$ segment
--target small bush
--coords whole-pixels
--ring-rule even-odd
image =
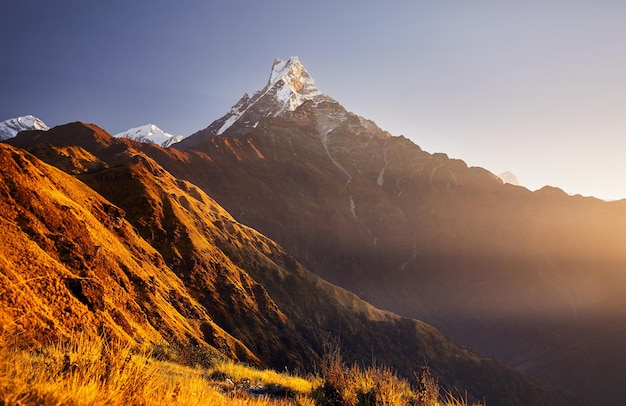
[[[417,400],[417,405],[434,405],[438,403],[440,397],[439,392],[439,387],[436,381],[432,376],[428,367],[425,366],[420,373],[416,375],[417,381],[417,386],[416,390]]]
[[[459,400],[448,394],[444,400],[440,397],[438,384],[428,368],[424,367],[416,377],[417,385],[411,385],[409,381],[398,376],[391,368],[374,365],[364,368],[357,365],[347,368],[343,362],[337,341],[331,340],[324,343],[324,355],[322,365],[322,384],[311,393],[317,405],[324,406],[438,406],[468,406],[467,401]]]

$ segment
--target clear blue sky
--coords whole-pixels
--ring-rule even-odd
[[[373,120],[394,135],[406,135],[428,152],[443,152],[494,172],[512,171],[530,189],[553,184],[573,194],[594,195],[609,199],[626,197],[626,3],[622,1],[379,1],[137,1],[5,0],[0,7],[2,22],[0,26],[0,120],[31,113],[52,126],[78,120],[96,123],[112,134],[150,122],[173,134],[190,135],[224,114],[244,92],[251,93],[265,86],[273,59],[297,55],[313,77],[319,89],[339,101],[349,110]]]

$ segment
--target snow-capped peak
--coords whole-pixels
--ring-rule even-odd
[[[221,134],[241,119],[246,114],[243,124],[247,127],[254,127],[258,120],[264,117],[278,116],[288,111],[293,111],[306,101],[311,100],[315,102],[328,101],[334,101],[333,99],[323,94],[317,89],[311,76],[301,63],[298,57],[294,56],[285,61],[278,59],[274,61],[269,79],[265,87],[261,90],[254,93],[251,97],[246,94],[235,104],[225,116],[215,122],[211,132],[217,135]]]
[[[142,126],[132,128],[126,131],[114,135],[114,137],[121,138],[127,138],[144,143],[152,143],[157,144],[165,148],[174,143],[180,142],[183,138],[183,136],[175,136],[165,132],[155,125],[150,123]]]
[[[4,140],[15,137],[20,131],[29,130],[41,130],[46,131],[50,129],[43,121],[38,118],[30,115],[13,118],[2,122],[0,122],[0,140]]]
[[[312,78],[297,57],[291,57],[286,62],[276,58],[273,65],[268,87],[277,86],[279,87],[276,97],[279,101],[283,102],[287,110],[293,111],[298,107],[306,100],[313,100],[322,95],[316,87]]]
[[[505,183],[512,184],[512,185],[521,186],[520,182],[516,176],[511,172],[509,170],[498,175],[501,180]]]

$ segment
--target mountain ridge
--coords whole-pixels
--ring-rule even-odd
[[[426,360],[445,388],[467,388],[472,397],[491,399],[495,403],[508,402],[511,397],[519,404],[571,404],[575,398],[547,389],[494,361],[474,354],[449,342],[436,330],[422,323],[375,309],[347,291],[330,285],[308,271],[274,242],[235,221],[196,186],[171,176],[152,156],[164,155],[180,158],[179,151],[112,137],[98,127],[81,123],[72,123],[43,132],[24,132],[10,142],[32,150],[53,163],[57,162],[53,151],[64,151],[66,141],[71,138],[75,148],[84,148],[108,166],[74,175],[112,201],[112,207],[120,207],[125,218],[142,238],[157,249],[165,267],[171,270],[182,283],[181,295],[164,295],[182,315],[190,309],[186,302],[196,303],[235,339],[226,350],[242,358],[248,348],[265,364],[280,368],[289,365],[296,368],[305,359],[313,359],[321,353],[322,341],[329,332],[340,332],[344,353],[350,361],[369,359],[373,353],[380,362],[389,362],[405,375],[413,371]],[[212,330],[200,325],[201,336],[195,340],[214,342]],[[185,158],[196,159],[201,155],[191,152]],[[45,145],[51,145],[52,151],[44,154]],[[505,391],[504,380],[514,385]]]
[[[2,249],[0,270],[3,281],[2,331],[19,334],[21,342],[32,344],[68,340],[78,332],[126,341],[145,340],[156,342],[164,340],[186,346],[191,337],[202,338],[201,330],[193,326],[192,319],[201,320],[215,330],[215,336],[228,345],[221,350],[237,357],[229,348],[242,347],[238,357],[253,363],[259,363],[255,356],[235,339],[223,331],[198,304],[185,293],[179,278],[165,268],[162,257],[134,233],[132,226],[126,221],[124,211],[112,205],[81,182],[59,170],[43,163],[24,151],[0,143],[2,210],[2,232],[8,238]],[[189,303],[188,308],[196,316],[186,319],[164,298],[174,294]],[[213,351],[206,343],[198,342],[208,351]]]

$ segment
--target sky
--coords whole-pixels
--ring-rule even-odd
[[[457,0],[403,1],[244,1],[136,0],[132,1],[4,0],[0,6],[3,21],[0,25],[0,121],[32,113],[51,126],[79,120],[94,123],[113,134],[151,122],[170,133],[186,136],[206,127],[229,110],[245,92],[251,94],[266,85],[274,59],[298,56],[315,81],[318,89],[340,102],[348,110],[372,120],[393,135],[405,135],[427,152],[441,152],[497,174],[509,170],[531,191],[550,184],[571,193],[611,200],[626,197],[626,1]]]

